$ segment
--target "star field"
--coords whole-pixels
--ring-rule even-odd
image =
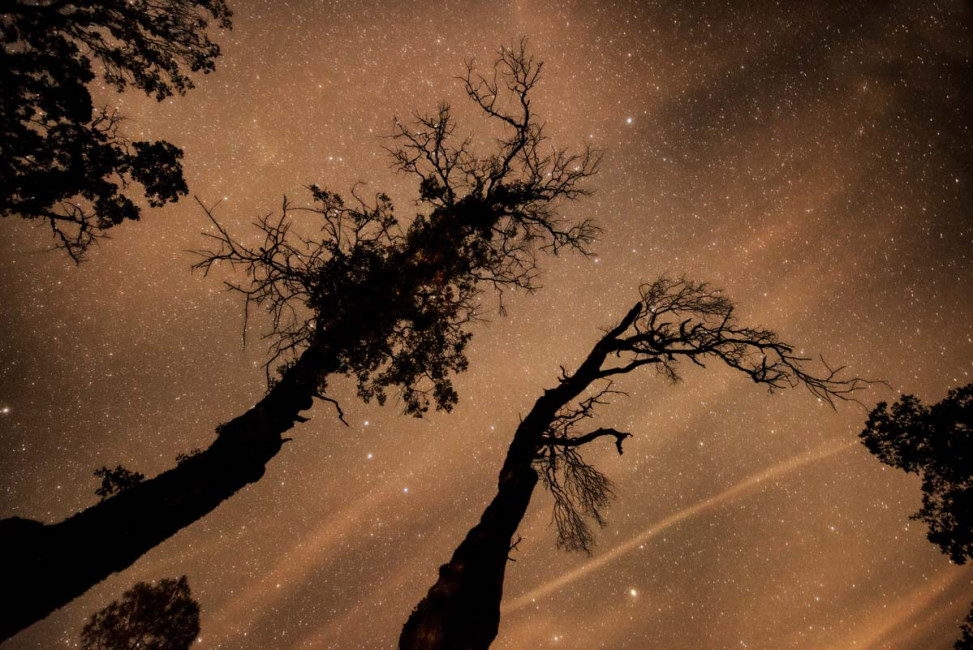
[[[556,144],[576,148],[590,142],[605,153],[591,196],[563,207],[565,215],[594,218],[602,228],[594,256],[543,259],[542,291],[504,297],[508,313],[475,326],[468,371],[456,380],[460,401],[453,413],[409,420],[392,400],[384,407],[360,404],[350,381],[333,382],[350,426],[340,424],[331,405],[319,403],[258,482],[84,596],[7,642],[5,649],[75,647],[84,620],[138,581],[186,575],[202,609],[200,649],[392,648],[406,618],[492,495],[507,443],[534,400],[637,300],[639,283],[665,273],[709,281],[737,302],[741,321],[775,330],[806,355],[888,383],[862,395],[867,407],[907,392],[934,403],[973,373],[973,139],[973,9],[964,2],[442,2],[234,1],[234,29],[217,38],[224,50],[214,74],[196,78],[197,89],[162,103],[95,87],[96,103],[120,109],[131,138],[166,139],[183,148],[189,188],[244,240],[252,219],[278,209],[284,196],[303,203],[311,182],[345,195],[359,181],[365,193],[388,192],[403,219],[414,213],[417,187],[391,169],[386,147],[393,120],[451,102],[461,131],[487,138],[457,79],[468,57],[488,66],[497,47],[525,35],[545,70],[532,104]],[[649,372],[628,374],[617,386],[628,394],[600,411],[596,425],[632,432],[622,457],[607,443],[587,456],[615,482],[617,497],[591,556],[556,551],[549,496],[536,492],[506,577],[498,650],[534,648],[950,648],[973,598],[972,569],[951,564],[908,516],[920,506],[919,480],[883,466],[856,442],[868,411],[848,403],[833,411],[802,390],[770,395],[744,378],[716,367],[688,369],[675,386]],[[248,409],[264,392],[262,319],[251,319],[248,346],[241,346],[242,303],[222,287],[231,271],[217,267],[207,278],[188,270],[210,224],[189,198],[113,230],[80,267],[49,251],[49,232],[10,218],[0,225],[0,515],[57,521],[97,501],[93,469],[120,464],[151,476],[173,465],[177,454],[210,444],[214,426]]]

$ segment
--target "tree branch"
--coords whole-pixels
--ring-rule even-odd
[[[632,437],[632,434],[625,432],[620,432],[613,428],[601,428],[584,435],[572,438],[551,436],[543,438],[544,445],[553,445],[563,447],[578,447],[589,443],[599,438],[607,436],[611,436],[615,437],[615,444],[618,451],[619,455],[623,454],[622,442],[627,438]]]

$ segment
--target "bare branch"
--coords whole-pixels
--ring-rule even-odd
[[[433,115],[414,114],[412,125],[395,120],[390,150],[396,169],[419,177],[420,201],[446,217],[448,213],[477,221],[489,239],[481,253],[482,264],[472,272],[478,281],[492,286],[500,294],[507,288],[536,289],[537,252],[557,253],[564,248],[588,254],[598,230],[590,220],[570,222],[557,215],[556,203],[589,194],[582,182],[596,172],[600,156],[588,146],[579,155],[548,147],[546,136],[531,109],[530,93],[539,80],[542,64],[525,52],[526,39],[514,48],[500,48],[490,75],[478,73],[472,61],[468,62],[466,75],[461,77],[468,96],[479,106],[487,118],[500,124],[504,133],[496,140],[494,154],[478,157],[472,149],[471,137],[457,138],[449,105],[441,104]]]
[[[616,326],[608,330],[573,374],[561,367],[557,390],[570,397],[585,392],[596,382],[635,371],[642,366],[654,366],[659,374],[673,382],[679,380],[679,363],[683,358],[701,366],[709,359],[719,360],[772,391],[801,386],[834,408],[837,401],[855,401],[854,394],[874,382],[856,377],[843,377],[843,368],[833,368],[823,361],[824,373],[807,369],[809,359],[796,354],[792,345],[784,342],[772,331],[738,325],[731,300],[706,285],[687,280],[664,277],[640,287],[641,297]],[[603,427],[583,435],[572,434],[577,424],[593,417],[596,409],[616,392],[609,381],[594,393],[572,405],[567,401],[549,418],[547,428],[534,441],[533,465],[554,498],[553,520],[558,530],[559,547],[587,551],[594,539],[587,520],[603,525],[602,513],[612,494],[610,481],[589,465],[579,453],[582,446],[603,437],[612,436],[621,455],[623,442],[630,434]]]
[[[347,427],[349,425],[344,416],[344,413],[339,403],[336,399],[322,393],[318,393],[317,397],[323,401],[330,403],[334,406],[338,417],[341,422]]]
[[[508,554],[508,560],[512,562],[516,562],[515,558],[511,557],[509,553],[518,549],[519,544],[523,541],[523,537],[518,534],[517,540],[513,542],[509,545]]]
[[[562,437],[545,437],[543,440],[545,445],[555,445],[563,447],[574,447],[581,446],[602,437],[609,436],[615,437],[615,444],[618,451],[619,455],[623,455],[623,449],[622,444],[625,439],[632,436],[632,434],[618,431],[613,428],[600,428],[596,430],[584,435],[572,438]]]
[[[795,354],[793,346],[779,340],[777,334],[769,330],[739,326],[734,316],[732,303],[717,290],[712,290],[705,284],[682,279],[662,278],[641,287],[642,300],[637,306],[639,313],[630,331],[613,337],[609,344],[614,352],[627,360],[625,365],[603,370],[600,377],[629,372],[641,365],[656,364],[659,373],[673,381],[679,380],[678,365],[680,359],[686,359],[701,366],[707,358],[714,358],[747,375],[756,383],[764,385],[772,392],[784,388],[803,386],[817,398],[834,407],[837,401],[856,401],[854,394],[875,382],[857,377],[846,378],[841,375],[844,368],[832,368],[822,361],[825,371],[818,373],[807,368],[808,358]]]

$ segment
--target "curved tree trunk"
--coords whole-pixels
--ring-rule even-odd
[[[413,612],[403,629],[399,644],[401,650],[440,649],[487,649],[498,634],[504,575],[512,536],[524,515],[538,477],[529,464],[525,470],[509,476],[501,485],[496,496],[485,511],[479,523],[470,531],[454,553],[450,562],[439,567],[439,579]]]
[[[478,524],[471,529],[448,563],[440,566],[438,579],[412,613],[403,628],[399,642],[399,650],[486,650],[498,634],[505,570],[513,536],[522,521],[539,477],[532,465],[541,438],[560,405],[570,400],[569,391],[559,394],[560,388],[545,394],[518,428],[499,477],[497,494],[484,511]]]
[[[183,528],[202,518],[239,490],[262,477],[267,463],[279,452],[284,441],[282,434],[304,418],[299,413],[310,408],[319,388],[321,378],[339,369],[334,355],[310,347],[262,400],[242,415],[219,428],[217,438],[210,447],[165,472],[117,494],[61,522],[49,525],[17,517],[0,521],[0,563],[5,591],[12,596],[0,618],[0,640],[6,639],[74,599],[105,578],[132,565],[138,558]]]
[[[563,378],[556,388],[545,391],[518,427],[510,446],[499,477],[497,494],[485,510],[479,522],[456,549],[450,561],[439,568],[439,578],[412,613],[403,628],[399,642],[399,650],[486,650],[497,636],[505,570],[512,539],[528,507],[538,476],[533,466],[534,458],[559,410],[581,394],[596,378],[609,351],[608,342],[631,324],[636,314],[634,308],[621,323],[600,341],[573,375]]]
[[[845,379],[825,364],[826,373],[820,376],[808,370],[792,345],[781,341],[773,331],[739,326],[733,318],[733,303],[704,284],[664,277],[640,287],[641,299],[614,328],[605,333],[575,372],[569,375],[563,368],[558,387],[545,391],[517,429],[500,475],[497,495],[453,555],[451,561],[440,568],[439,578],[411,615],[400,637],[399,650],[486,650],[497,636],[504,575],[511,538],[523,517],[538,477],[533,464],[547,446],[548,464],[542,471],[555,496],[555,521],[580,539],[578,548],[586,548],[582,516],[593,516],[600,522],[598,510],[610,495],[610,484],[579,457],[567,451],[611,435],[620,454],[623,440],[631,435],[605,427],[580,436],[571,432],[575,425],[589,417],[603,392],[568,408],[592,383],[652,365],[667,378],[674,379],[679,358],[703,366],[702,359],[715,358],[772,390],[804,385],[818,399],[834,405],[835,400],[848,400],[870,382],[856,377]],[[557,447],[563,463],[572,463],[573,487],[566,491],[567,477],[557,490]],[[558,519],[558,502],[569,510],[564,519]],[[571,494],[577,499],[572,513]]]

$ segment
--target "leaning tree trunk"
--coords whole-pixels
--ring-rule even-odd
[[[371,269],[369,278],[342,305],[317,320],[317,333],[307,348],[261,401],[245,413],[217,429],[218,437],[210,447],[154,478],[138,484],[59,523],[48,525],[18,517],[0,521],[0,571],[8,594],[17,594],[0,621],[0,642],[41,619],[110,575],[131,566],[138,558],[185,527],[196,522],[247,485],[262,478],[267,463],[282,449],[283,434],[304,418],[300,413],[310,408],[329,374],[347,373],[346,358],[362,345],[381,345],[409,307],[408,297],[439,269],[432,263],[404,274],[400,260],[419,256],[411,247],[390,264],[401,269],[398,276],[389,280],[383,269]],[[463,237],[467,231],[463,224],[450,224],[443,237]]]
[[[618,324],[601,338],[572,376],[563,371],[558,387],[544,392],[516,431],[500,475],[497,495],[449,561],[440,570],[440,577],[409,618],[400,637],[399,650],[486,650],[497,635],[503,582],[510,541],[525,512],[538,477],[532,464],[546,445],[549,454],[545,477],[553,492],[557,474],[555,447],[562,448],[562,462],[574,463],[575,482],[572,489],[580,502],[581,514],[593,515],[599,522],[598,509],[611,493],[606,479],[575,455],[573,459],[563,450],[580,447],[604,436],[614,436],[619,454],[627,434],[605,427],[580,436],[571,434],[572,427],[590,416],[603,392],[568,408],[592,383],[634,371],[642,366],[655,366],[663,375],[676,380],[677,359],[686,359],[701,366],[704,358],[715,358],[772,390],[804,385],[815,397],[833,406],[836,400],[847,400],[871,382],[857,377],[842,379],[840,370],[825,366],[826,373],[818,376],[803,365],[808,360],[795,354],[793,345],[781,341],[773,331],[739,326],[733,318],[733,303],[705,285],[663,277],[640,288],[641,299]],[[580,534],[580,548],[585,548],[584,531],[575,524],[577,512],[568,518],[568,534]],[[561,486],[560,506],[564,507],[565,487]],[[602,367],[610,355],[611,364]]]
[[[508,454],[508,467],[501,475],[497,494],[484,512],[479,523],[473,528],[455,551],[449,563],[440,566],[438,580],[413,612],[404,627],[399,642],[400,650],[487,649],[498,634],[504,574],[513,535],[522,520],[538,478],[531,464],[531,458],[513,458]]]
[[[635,319],[634,310],[599,342],[574,374],[564,378],[556,388],[545,391],[518,427],[500,472],[497,494],[485,510],[478,524],[471,529],[448,563],[440,567],[438,579],[415,609],[404,626],[399,641],[399,650],[486,650],[497,637],[505,571],[512,538],[524,516],[538,478],[533,462],[542,440],[560,409],[577,397],[594,381],[609,351],[607,343]]]
[[[179,463],[176,467],[123,491],[59,523],[47,525],[29,519],[13,518],[0,521],[0,563],[5,591],[10,597],[0,620],[0,640],[4,640],[61,607],[113,573],[126,569],[145,553],[206,514],[247,485],[261,479],[267,463],[280,451],[283,441],[282,434],[304,418],[299,414],[311,407],[323,377],[339,369],[334,355],[316,347],[308,348],[267,395],[250,410],[219,428],[217,438],[208,449]]]

